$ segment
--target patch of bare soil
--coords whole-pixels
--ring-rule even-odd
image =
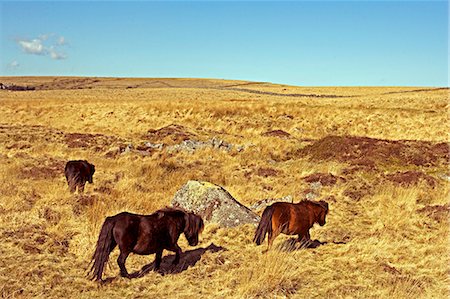
[[[391,174],[386,175],[385,178],[390,181],[404,186],[410,186],[419,184],[422,181],[426,182],[430,187],[435,187],[437,183],[437,181],[435,178],[420,171],[407,171],[405,172],[398,172]]]
[[[273,131],[268,131],[261,134],[261,136],[268,137],[273,137],[286,138],[290,138],[291,136],[290,134],[282,130],[271,130]]]
[[[184,141],[196,138],[197,134],[193,132],[188,128],[181,125],[176,124],[172,124],[158,129],[150,129],[145,137],[147,139],[152,143],[159,143],[163,144],[172,145],[180,143]]]
[[[327,173],[315,173],[308,176],[301,178],[305,181],[309,183],[319,182],[322,186],[330,186],[335,185],[338,181],[339,180],[344,180],[345,182],[345,179],[340,177],[334,176],[333,174]]]
[[[423,213],[434,220],[439,222],[448,220],[450,215],[450,204],[446,204],[444,205],[428,205],[423,208],[418,210],[419,213]]]
[[[395,164],[420,166],[424,167],[431,166],[435,166],[441,163],[446,165],[449,161],[449,143],[441,143],[435,144],[430,142],[420,141],[410,141],[402,140],[396,141],[376,139],[365,137],[339,136],[327,136],[302,149],[297,150],[293,156],[308,156],[313,160],[334,160],[362,166],[366,168],[373,168],[381,164]]]

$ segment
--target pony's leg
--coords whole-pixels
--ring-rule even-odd
[[[303,242],[308,242],[310,240],[310,236],[309,231],[305,231],[307,232],[303,232],[298,235],[298,240],[300,243]]]
[[[174,247],[174,252],[175,250],[176,254],[174,261],[172,263],[173,265],[177,265],[178,264],[180,260],[180,256],[182,252],[181,248],[177,245],[179,244],[176,244],[172,247]]]
[[[163,249],[158,249],[158,252],[157,250],[154,263],[155,267],[154,265],[154,270],[159,270],[162,259],[162,257]]]
[[[125,266],[125,262],[130,252],[128,251],[121,251],[119,256],[117,260],[120,270],[120,275],[123,277],[130,278],[130,277],[127,270]]]
[[[68,182],[70,193],[74,193],[76,190],[76,184],[72,181],[74,180],[69,179]]]
[[[81,183],[79,186],[78,184],[78,189],[79,193],[83,193],[84,191],[85,186],[85,182]]]
[[[277,228],[277,230],[268,233],[268,246],[267,251],[272,247],[274,239],[280,234],[280,233]]]
[[[267,252],[270,249],[273,243],[273,238],[274,240],[273,233],[271,230],[268,234],[268,245]]]

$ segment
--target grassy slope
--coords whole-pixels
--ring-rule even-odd
[[[449,172],[443,159],[425,166],[401,160],[396,162],[375,161],[376,167],[363,167],[330,155],[330,159],[313,159],[314,153],[301,155],[302,149],[327,136],[361,136],[391,140],[411,140],[408,149],[420,156],[426,155],[417,140],[435,144],[448,141],[448,90],[421,90],[417,88],[316,88],[233,81],[189,79],[41,78],[3,78],[0,82],[39,86],[42,90],[27,92],[0,91],[0,235],[3,243],[0,249],[0,291],[4,297],[146,297],[150,295],[168,297],[271,297],[401,297],[446,298],[449,294],[448,214],[443,205],[448,203],[449,184],[441,176]],[[295,201],[302,199],[310,186],[302,178],[313,173],[330,173],[342,178],[335,185],[322,187],[319,198],[333,195],[327,225],[311,229],[312,237],[330,243],[315,249],[290,252],[275,250],[265,254],[251,242],[255,228],[220,229],[213,225],[207,225],[199,248],[205,248],[212,243],[225,249],[217,252],[206,251],[195,265],[177,274],[160,275],[152,272],[139,279],[127,280],[118,277],[102,288],[84,277],[104,217],[125,210],[140,213],[149,213],[170,203],[175,191],[190,179],[202,179],[222,185],[243,204],[250,204],[263,198],[293,195]],[[136,147],[151,139],[155,142],[176,143],[170,136],[149,135],[148,131],[171,124],[181,125],[183,130],[203,140],[216,136],[228,142],[245,146],[243,152],[205,149],[193,153],[157,151],[145,156],[138,153],[117,154],[118,150],[131,143]],[[85,196],[69,195],[62,171],[66,160],[85,158],[97,165],[93,185],[88,185]],[[421,172],[435,181],[434,185],[423,180],[405,187],[388,179],[388,175],[412,170]],[[126,262],[130,272],[138,270],[155,257],[132,255]],[[117,249],[112,255],[105,277],[117,277]],[[265,137],[260,134],[278,129],[288,132],[291,138]],[[185,250],[192,250],[182,236],[181,247]],[[272,169],[272,176],[261,175],[261,169]],[[279,237],[275,243],[281,244],[289,237]]]

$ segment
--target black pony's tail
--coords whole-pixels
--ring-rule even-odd
[[[102,281],[102,275],[105,266],[108,260],[110,252],[113,250],[116,245],[116,243],[113,237],[113,230],[115,222],[113,217],[107,217],[102,226],[98,239],[95,251],[92,258],[91,263],[93,262],[88,274],[92,280]]]
[[[267,206],[263,213],[255,234],[253,241],[258,245],[259,245],[264,241],[266,234],[267,233],[271,233],[272,231],[272,220],[273,208],[274,207],[270,206],[268,208]]]

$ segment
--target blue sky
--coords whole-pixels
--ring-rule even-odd
[[[238,79],[308,86],[448,86],[448,3],[444,1],[348,1],[234,2],[206,1],[153,2],[141,1],[134,2],[116,1],[86,2],[52,1],[48,2],[0,1],[0,75],[58,75],[124,77],[184,77]]]

